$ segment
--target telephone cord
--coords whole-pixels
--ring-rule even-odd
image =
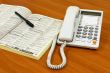
[[[64,48],[66,45],[66,41],[63,41],[65,42],[61,45],[60,50],[60,54],[62,59],[62,63],[58,65],[53,65],[51,64],[51,60],[53,53],[55,49],[57,38],[56,36],[52,43],[52,45],[47,58],[47,66],[52,69],[56,69],[55,70],[63,68],[66,64],[66,57],[64,52]]]

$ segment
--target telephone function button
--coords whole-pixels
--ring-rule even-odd
[[[87,35],[86,31],[85,33],[84,31],[83,35]]]
[[[80,35],[76,35],[77,38],[80,38],[82,36]]]
[[[98,27],[100,26],[95,26]]]
[[[97,40],[97,37],[94,37],[93,40]]]
[[[93,33],[88,33],[88,35],[93,35]]]
[[[80,29],[79,27],[78,31],[82,31],[81,27]]]
[[[88,29],[87,25],[86,27],[85,25],[84,29]]]
[[[89,30],[89,32],[93,32],[93,30]]]
[[[78,26],[78,28],[83,28],[83,26]]]
[[[95,33],[94,36],[98,36],[99,35]]]
[[[88,35],[83,35],[82,38],[86,38],[87,36]]]
[[[95,30],[93,29],[95,28],[92,28],[88,30],[92,31]]]
[[[95,28],[95,30],[98,30],[98,28]]]
[[[85,30],[84,28],[83,32],[87,32],[89,30]]]
[[[80,30],[79,32],[78,30],[77,34],[81,34]]]
[[[89,27],[90,31],[91,30],[95,29],[93,27]]]
[[[97,41],[96,40],[92,40],[92,42],[95,46]]]
[[[88,36],[88,39],[92,39],[92,36]]]
[[[95,33],[98,33],[98,31],[95,31]]]

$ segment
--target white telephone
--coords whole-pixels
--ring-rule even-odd
[[[79,9],[79,8],[75,6],[71,6],[67,9],[66,13],[62,27],[58,37],[58,40],[57,38],[53,41],[52,46],[48,55],[47,62],[48,67],[54,69],[59,69],[63,68],[66,64],[66,57],[64,53],[64,48],[66,45],[71,46],[83,47],[93,49],[97,49],[99,46],[100,37],[101,29],[103,15],[103,11],[91,10],[83,9]],[[61,55],[62,59],[62,63],[59,65],[52,65],[50,61],[51,61],[52,54],[54,51],[56,43],[56,40],[58,44],[62,44],[60,50]]]

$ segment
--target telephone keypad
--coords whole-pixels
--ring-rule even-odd
[[[98,32],[98,26],[93,27],[95,26],[83,26],[79,25],[78,28],[76,37],[79,38],[89,39],[90,41],[90,39],[93,40],[97,40]]]

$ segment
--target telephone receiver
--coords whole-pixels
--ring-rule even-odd
[[[64,41],[71,42],[73,39],[74,25],[76,17],[76,15],[77,17],[80,9],[78,8],[80,7],[72,6],[68,8],[66,13],[62,27],[59,35],[59,40]]]
[[[84,47],[82,48],[97,49],[99,47],[100,37],[102,22],[103,15],[103,11],[96,10],[80,9],[79,7],[75,6],[69,6],[67,9],[65,17],[60,31],[59,35],[54,38],[56,39],[54,39],[50,50],[47,58],[47,66],[52,69],[59,69],[63,68],[66,64],[66,57],[64,52],[64,48],[66,45],[71,46]],[[58,65],[52,65],[51,62],[51,58],[55,48],[56,44],[56,42],[59,44],[61,44],[60,51],[60,52],[62,59],[62,63]]]

